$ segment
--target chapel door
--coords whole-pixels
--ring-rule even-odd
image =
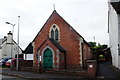
[[[46,49],[44,52],[43,57],[43,62],[44,68],[45,70],[49,70],[53,68],[53,58],[52,51],[50,49]]]

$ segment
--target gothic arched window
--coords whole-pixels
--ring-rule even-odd
[[[58,41],[58,34],[59,36],[58,31],[56,28],[55,33],[55,40]]]
[[[51,33],[51,39],[55,40],[54,39],[54,32],[52,28]]]
[[[49,37],[54,40],[59,41],[60,40],[59,36],[60,38],[60,30],[58,26],[54,24],[50,29]]]

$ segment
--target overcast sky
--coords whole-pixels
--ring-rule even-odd
[[[17,34],[18,20],[18,16],[20,16],[20,47],[24,50],[28,44],[32,41],[46,21],[54,10],[53,5],[54,4],[55,4],[55,8],[58,13],[77,31],[80,35],[82,35],[87,42],[92,41],[94,41],[94,35],[95,37],[95,41],[98,43],[105,44],[109,44],[109,40],[107,31],[108,27],[107,22],[108,19],[107,14],[108,8],[107,4],[107,0],[0,0],[0,38],[2,38],[5,36],[7,36],[7,33],[12,30],[12,26],[5,23],[6,21],[12,23],[12,24],[16,24],[14,28],[14,40],[17,41]]]

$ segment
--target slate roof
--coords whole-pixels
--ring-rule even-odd
[[[41,46],[37,49],[40,49],[44,43],[48,40],[55,46],[62,52],[66,52],[66,50],[61,46],[63,45],[61,45],[56,41],[52,39],[48,38],[40,45]]]
[[[33,51],[33,48],[32,43],[29,43],[29,44],[23,52],[26,54],[30,54],[31,53],[32,55]]]
[[[4,43],[7,39],[8,38],[4,38],[0,39],[0,45]]]
[[[2,45],[6,40],[7,42],[7,38],[5,37],[1,39],[0,40],[0,45]],[[14,44],[19,45],[14,41],[13,39]],[[22,53],[23,51],[20,46],[18,47],[21,49]]]
[[[49,38],[49,39],[53,45],[54,45],[62,52],[66,52],[66,51],[58,42],[54,40]]]

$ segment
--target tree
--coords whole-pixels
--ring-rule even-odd
[[[99,53],[103,51],[102,50],[107,48],[109,46],[105,45],[107,44],[101,45],[99,42],[97,46],[96,42],[89,42],[90,48],[92,49],[93,55],[93,59],[96,59],[97,60],[99,56]]]

